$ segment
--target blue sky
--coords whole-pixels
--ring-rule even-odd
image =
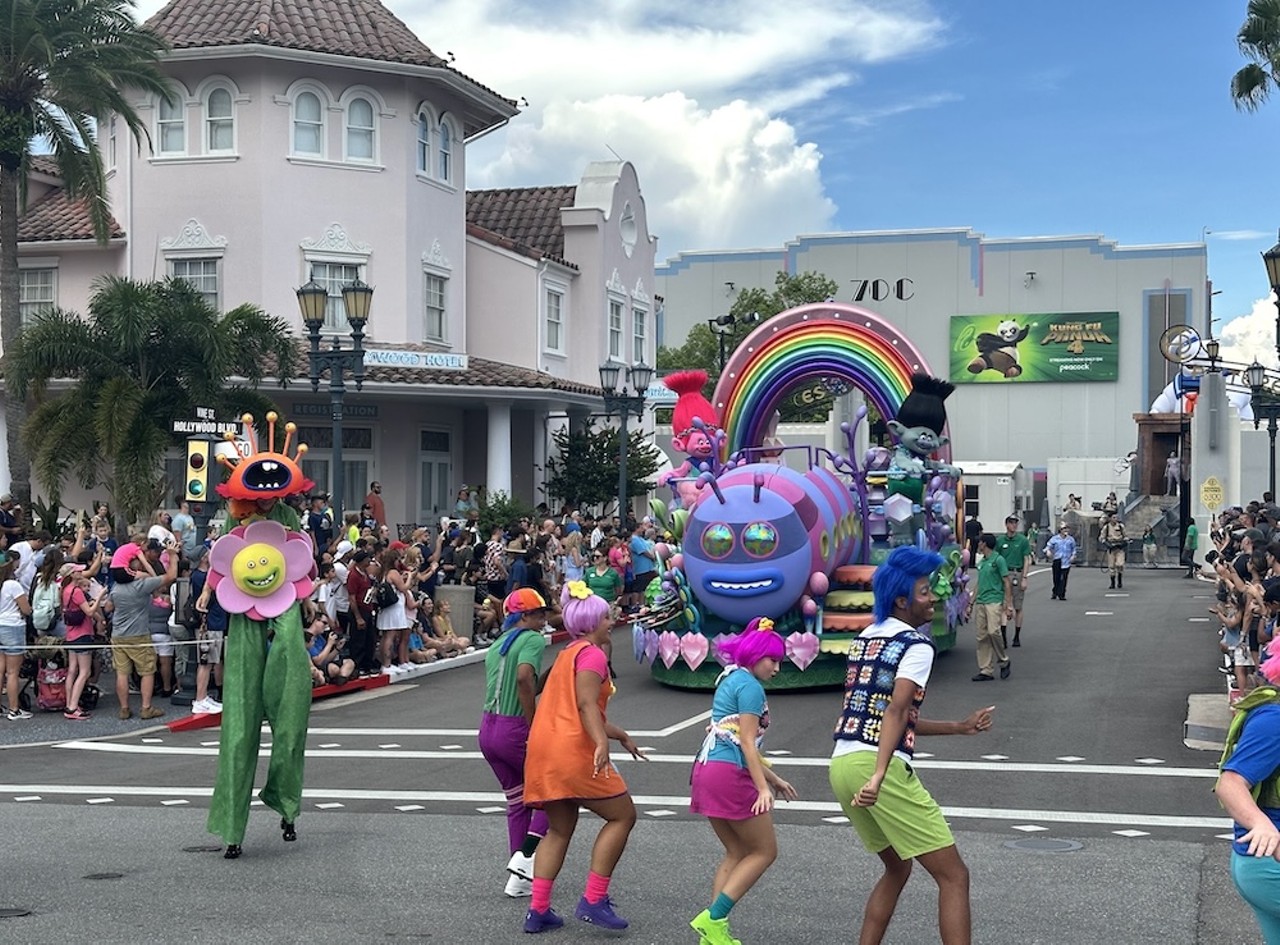
[[[384,0],[435,52],[456,54],[455,68],[502,93],[531,104],[507,126],[468,147],[468,187],[525,186],[575,182],[588,162],[618,154],[636,164],[661,259],[682,251],[781,245],[798,234],[844,230],[966,226],[991,237],[1096,234],[1127,244],[1199,242],[1205,229],[1225,352],[1245,358],[1270,349],[1275,322],[1259,252],[1273,245],[1280,222],[1280,176],[1263,172],[1280,158],[1280,96],[1256,114],[1238,113],[1228,96],[1229,79],[1244,62],[1233,41],[1246,12],[1246,0],[1081,0],[1067,5],[1008,0],[791,0],[610,0],[560,0],[551,8],[542,0]],[[162,0],[140,0],[139,14],[150,15]]]

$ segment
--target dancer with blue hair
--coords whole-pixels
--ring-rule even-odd
[[[940,555],[911,546],[896,547],[872,575],[875,623],[862,631],[849,647],[843,708],[834,733],[836,744],[829,772],[832,790],[865,847],[881,858],[885,872],[868,897],[859,940],[860,945],[881,943],[916,859],[931,874],[939,888],[939,931],[943,945],[969,945],[971,938],[969,874],[937,802],[921,784],[911,765],[916,735],[975,734],[990,729],[994,705],[975,711],[962,721],[931,721],[918,717],[935,657],[930,628],[936,601],[929,578],[944,562]]]
[[[719,647],[728,664],[717,680],[708,733],[695,762],[691,779],[691,812],[707,816],[725,851],[714,877],[711,905],[690,921],[704,945],[733,945],[735,941],[728,927],[728,913],[762,876],[777,857],[777,839],[771,815],[775,792],[790,801],[798,796],[792,785],[775,774],[759,754],[770,719],[763,683],[778,674],[786,648],[770,617],[758,617],[749,622],[741,634]]]

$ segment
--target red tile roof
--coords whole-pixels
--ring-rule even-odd
[[[552,256],[526,244],[518,242],[500,234],[470,222],[465,225],[467,235],[527,257],[537,260],[545,258],[551,258],[568,268],[579,269],[577,265],[561,258]]]
[[[254,44],[445,69],[456,74],[490,95],[498,94],[462,74],[424,44],[406,25],[377,0],[173,0],[147,20],[145,25],[167,41],[173,49],[250,45]]]
[[[61,175],[55,158],[51,155],[29,155],[29,168],[30,172],[61,179]]]
[[[564,260],[564,232],[561,222],[560,209],[573,206],[576,198],[576,185],[554,186],[467,191],[467,221],[560,260]]]
[[[18,223],[18,243],[69,240],[91,240],[95,238],[87,203],[83,200],[70,200],[63,190],[55,190],[27,208]],[[109,222],[109,237],[114,238],[124,237],[124,232],[113,216]]]

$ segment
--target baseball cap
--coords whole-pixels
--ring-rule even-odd
[[[516,614],[548,609],[546,602],[538,592],[530,588],[518,588],[506,597],[503,603],[503,609],[506,614]]]
[[[397,540],[390,543],[388,547],[391,550],[406,550],[409,546],[401,541]]]
[[[74,573],[85,570],[85,566],[77,563],[65,563],[60,568],[57,574],[57,579],[62,580]]]
[[[349,540],[342,540],[337,545],[335,551],[335,557],[340,557],[352,551],[354,546]]]

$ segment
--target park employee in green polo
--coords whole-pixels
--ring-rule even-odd
[[[978,673],[971,678],[975,683],[994,680],[994,671],[998,661],[1001,679],[1009,677],[1011,664],[1003,640],[995,629],[1003,624],[1012,608],[1011,573],[1005,561],[995,550],[998,540],[990,533],[983,533],[978,540],[979,553],[982,559],[979,569],[975,600],[970,606],[970,612],[976,611],[975,625],[977,646]]]
[[[1006,533],[998,538],[995,550],[1004,560],[1007,565],[1012,589],[1012,601],[1015,629],[1012,647],[1020,647],[1020,636],[1023,625],[1023,607],[1027,578],[1027,571],[1034,558],[1030,543],[1025,535],[1017,531],[1019,518],[1012,514],[1005,518]],[[1007,625],[1003,620],[1000,630],[1003,643],[1008,647]]]

